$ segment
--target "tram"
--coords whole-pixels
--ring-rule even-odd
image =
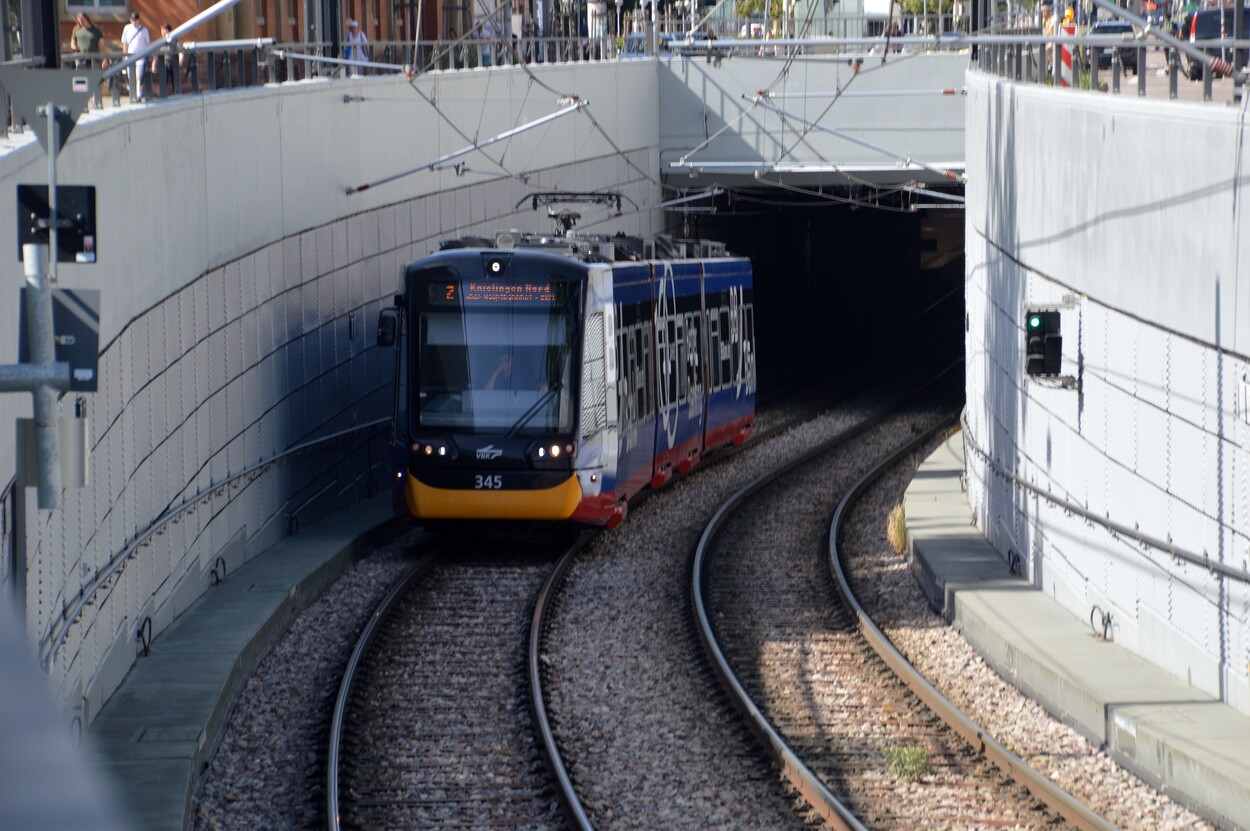
[[[407,266],[401,292],[379,318],[378,344],[397,351],[392,443],[396,508],[419,520],[550,520],[614,527],[624,519],[631,498],[690,470],[709,451],[747,441],[754,424],[756,361],[750,260],[729,255],[721,242],[581,234],[569,231],[547,235],[515,232],[444,241],[440,250]]]

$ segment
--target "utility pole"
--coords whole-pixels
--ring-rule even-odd
[[[29,486],[37,487],[37,507],[46,511],[58,508],[63,485],[82,486],[86,479],[85,403],[74,422],[66,422],[68,437],[78,436],[76,453],[65,455],[61,446],[60,394],[69,390],[95,391],[97,385],[99,292],[60,291],[56,288],[58,260],[92,264],[96,261],[94,187],[57,185],[57,156],[103,74],[98,70],[29,69],[13,66],[0,66],[0,82],[48,154],[48,185],[17,185],[17,229],[25,280],[18,352],[26,358],[18,364],[0,366],[0,392],[30,392],[34,418],[17,421],[16,551],[12,570],[17,605],[24,606],[27,543],[25,490]],[[75,304],[70,314],[81,322],[74,332],[66,322],[58,334],[56,302]]]

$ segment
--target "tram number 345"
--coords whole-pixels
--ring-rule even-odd
[[[500,489],[503,487],[502,476],[497,474],[493,475],[483,475],[479,474],[475,476],[475,481],[474,485],[475,489]]]

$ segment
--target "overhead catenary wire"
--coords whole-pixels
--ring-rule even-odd
[[[714,134],[681,156],[675,166],[704,169],[708,167],[708,163],[692,163],[689,158],[706,147],[756,109],[761,104],[773,98],[776,86],[786,75],[798,52],[798,46],[802,41],[800,36],[794,49],[788,50],[786,62],[770,84],[757,91],[750,99],[752,105]],[[861,72],[857,69],[847,83],[831,93],[824,93],[822,97],[832,97],[831,101],[812,123],[798,118],[804,129],[794,129],[797,137],[794,143],[779,155],[778,161],[791,156],[801,142],[834,172],[838,172],[852,182],[875,188],[873,183],[859,179],[838,166],[830,164],[819,151],[806,140],[807,136],[828,113],[836,102],[847,94],[849,87],[856,79],[881,67],[872,67]],[[806,32],[811,26],[815,5],[809,8],[808,15],[801,27],[801,32]],[[772,107],[785,124],[789,124],[786,111]],[[784,94],[776,97],[792,97]],[[867,91],[866,96],[875,94]],[[775,162],[769,167],[776,168]]]
[[[844,197],[794,185],[785,182],[780,179],[772,180],[757,177],[757,180],[781,189],[810,196],[833,203],[837,203],[901,213],[911,213],[911,207],[894,206],[879,204],[881,199],[907,190],[902,186],[874,191],[872,200],[860,199],[852,197]]]
[[[944,169],[896,152],[889,149],[849,134],[845,131],[810,122],[765,100],[760,100],[760,106],[773,110],[801,123],[810,125],[811,129],[829,133],[842,139],[894,158],[908,165],[914,165],[941,175],[945,178],[954,181],[963,182],[963,175],[951,169]]]
[[[510,138],[515,135],[542,125],[587,106],[587,102],[581,99],[577,99],[560,110],[483,141],[477,142],[414,167],[353,188],[345,189],[349,196],[424,170],[434,170],[441,164],[493,144]]]

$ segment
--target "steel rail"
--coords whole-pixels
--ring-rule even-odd
[[[47,671],[66,639],[70,630],[84,608],[102,588],[151,537],[162,531],[167,524],[183,513],[244,478],[256,475],[296,454],[352,434],[391,423],[388,417],[369,422],[298,444],[276,455],[245,468],[237,474],[215,483],[159,515],[123,549],[112,557],[90,582],[79,590],[74,602],[63,610],[58,620],[61,625],[55,635],[50,631],[38,644],[42,667]]]
[[[796,468],[876,427],[903,402],[912,398],[935,384],[963,361],[962,357],[956,363],[943,368],[915,389],[904,393],[883,407],[879,413],[835,435],[793,459],[759,476],[739,489],[716,512],[704,530],[694,552],[690,587],[697,632],[714,673],[734,706],[746,719],[751,730],[780,768],[782,773],[818,814],[838,831],[860,831],[867,828],[828,788],[789,746],[750,697],[730,666],[714,635],[703,594],[703,568],[711,545],[720,529],[738,507],[759,490]]]
[[[861,634],[889,667],[925,705],[984,757],[1030,791],[1035,796],[1082,831],[1115,831],[1115,827],[1003,746],[941,694],[894,646],[887,636],[880,630],[857,601],[841,566],[837,543],[841,528],[851,506],[864,490],[891,467],[942,430],[948,429],[958,421],[953,417],[916,437],[862,476],[847,492],[837,506],[830,526],[829,545],[830,566],[842,600],[858,619]]]
[[[703,595],[704,563],[719,531],[741,504],[762,488],[795,468],[875,427],[885,416],[879,414],[839,433],[799,456],[761,475],[738,490],[719,508],[705,528],[696,546],[691,573],[691,594],[698,635],[713,671],[734,707],[744,716],[751,730],[780,768],[783,775],[825,822],[839,831],[867,831],[867,827],[856,816],[797,755],[754,702],[731,667],[715,636]]]
[[[206,51],[221,51],[254,48],[259,49],[272,46],[276,43],[274,38],[237,39],[180,43],[171,42],[167,44],[170,48],[165,54],[192,53]]]
[[[437,553],[432,551],[419,559],[388,594],[374,611],[358,640],[346,667],[335,702],[330,729],[326,776],[326,826],[329,831],[341,831],[339,797],[339,773],[343,727],[349,699],[356,682],[361,662],[376,636],[380,622],[388,617],[415,581],[426,574],[436,559]]]
[[[283,60],[289,59],[315,63],[322,63],[335,66],[380,69],[384,69],[402,73],[411,73],[411,66],[407,65],[360,60],[337,58],[309,54],[305,52],[299,52],[288,49],[272,49],[271,53],[277,58]]]
[[[549,720],[542,688],[540,656],[547,619],[560,585],[576,557],[589,541],[591,532],[582,534],[561,558],[546,580],[537,598],[530,630],[528,659],[529,697],[540,752],[556,785],[557,795],[564,808],[565,817],[571,826],[579,831],[592,831],[593,826],[583,806],[561,757]]]

